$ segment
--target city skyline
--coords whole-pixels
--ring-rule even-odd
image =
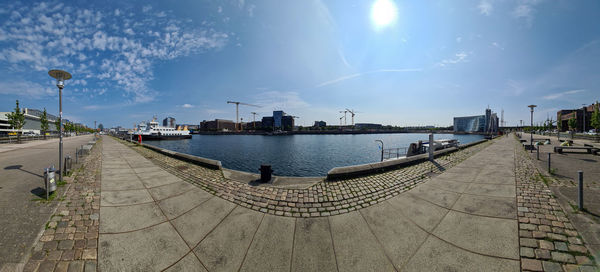
[[[240,106],[240,115],[246,122],[252,119],[251,111],[267,117],[273,110],[282,110],[298,117],[298,125],[311,125],[318,120],[339,125],[340,109],[356,109],[355,123],[378,123],[402,126],[431,125],[450,126],[455,116],[481,115],[488,106],[498,115],[503,108],[506,125],[517,125],[520,120],[529,120],[529,103],[538,105],[534,117],[536,123],[555,116],[559,109],[573,109],[597,101],[600,79],[593,73],[600,68],[600,32],[594,19],[600,8],[598,2],[498,1],[427,3],[396,1],[379,2],[392,13],[379,13],[374,1],[310,1],[278,3],[263,1],[208,2],[186,1],[170,3],[156,1],[91,3],[72,4],[68,2],[13,2],[0,5],[0,62],[5,67],[0,79],[1,111],[11,111],[17,98],[23,107],[58,112],[58,95],[54,80],[47,75],[49,69],[63,69],[73,73],[73,79],[66,82],[63,96],[64,118],[90,126],[97,121],[107,127],[120,125],[127,127],[156,115],[160,119],[171,116],[181,123],[197,124],[204,120],[224,119],[235,120],[235,107],[225,102],[231,100],[260,105],[261,109]]]

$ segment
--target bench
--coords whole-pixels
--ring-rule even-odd
[[[557,153],[562,154],[564,150],[586,150],[588,154],[593,154],[591,153],[597,154],[599,150],[600,149],[588,146],[579,147],[581,146],[555,146],[554,148],[554,152]]]

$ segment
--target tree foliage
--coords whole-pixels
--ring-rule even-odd
[[[569,119],[568,122],[569,129],[572,131],[574,131],[577,125],[577,121],[576,121],[575,117],[573,117]]]
[[[597,102],[594,108],[594,111],[591,116],[591,120],[590,122],[592,127],[596,129],[596,132],[597,134],[599,129],[600,131],[600,106]]]
[[[20,101],[16,100],[16,106],[13,112],[7,114],[8,121],[12,128],[17,131],[17,139],[20,143],[20,138],[22,133],[22,129],[26,122],[25,121],[25,116],[24,109],[22,112],[19,106],[19,102]]]
[[[47,114],[46,108],[44,108],[42,115],[40,118],[41,128],[42,133],[44,136],[45,138],[46,133],[49,129]]]

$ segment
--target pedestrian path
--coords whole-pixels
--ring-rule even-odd
[[[450,270],[471,271],[518,271],[520,267],[514,167],[514,142],[508,138],[500,140],[456,166],[408,191],[371,206],[339,215],[308,218],[298,218],[273,215],[239,206],[194,186],[163,170],[138,153],[111,138],[105,137],[103,148],[102,181],[98,256],[99,268],[104,271],[118,271],[127,268],[143,271],[282,271],[446,271]]]

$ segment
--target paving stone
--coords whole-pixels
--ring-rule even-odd
[[[520,250],[520,256],[522,257],[535,258],[534,250],[531,248],[525,247],[521,247]]]
[[[562,242],[554,242],[554,247],[555,245],[556,250],[563,251],[567,251],[569,250],[566,243]]]
[[[577,262],[576,261],[573,255],[567,253],[557,252],[552,252],[552,259],[555,261],[563,263],[569,263],[573,264]]]
[[[552,262],[544,261],[543,264],[543,268],[545,272],[561,272],[563,271],[560,264]]]
[[[521,261],[521,266],[522,270],[537,271],[543,271],[542,265],[541,261],[533,259],[522,258]]]
[[[547,260],[552,259],[552,257],[550,253],[550,250],[544,249],[535,249],[535,258],[540,259]]]

